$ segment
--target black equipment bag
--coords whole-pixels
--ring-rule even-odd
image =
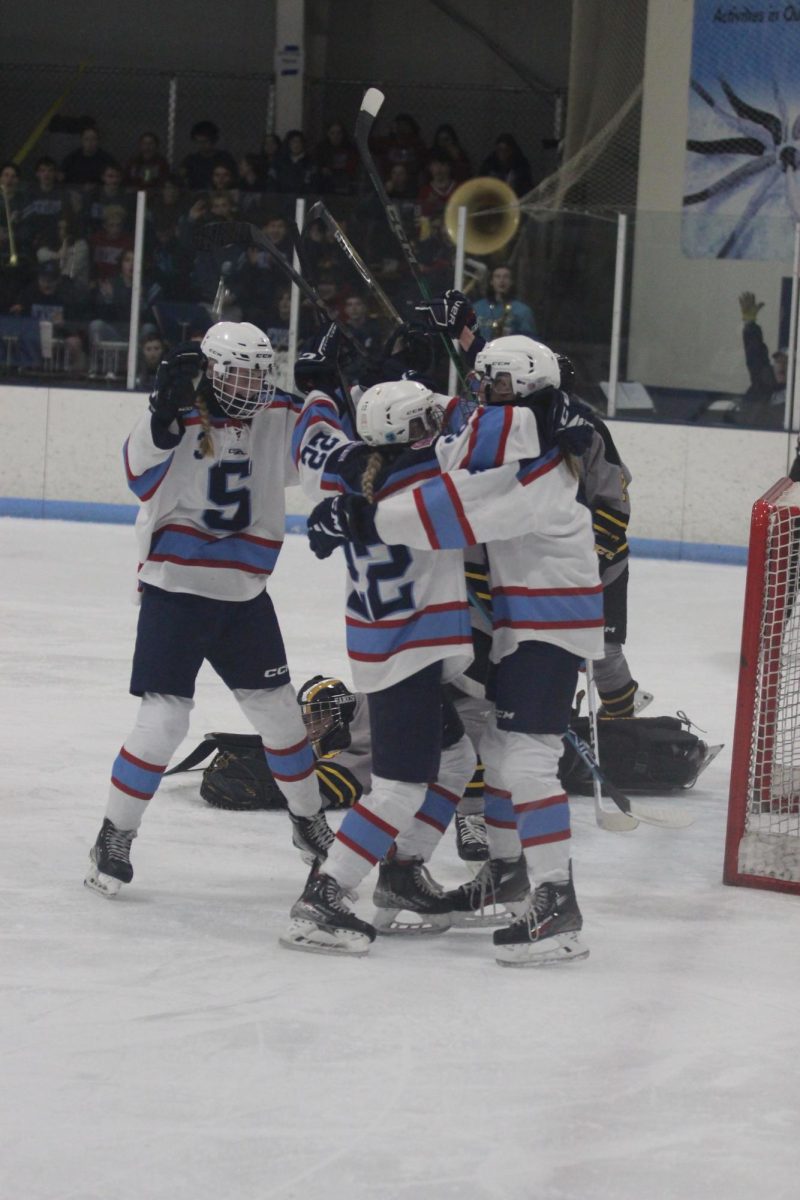
[[[708,746],[689,730],[689,722],[676,717],[663,716],[605,719],[598,720],[599,761],[601,769],[610,782],[625,791],[660,792],[671,789],[691,787],[707,761]],[[589,769],[571,746],[565,742],[565,751],[559,763],[559,775],[566,791],[586,795],[593,794],[593,781]],[[571,722],[571,729],[584,741],[590,743],[590,722],[588,717],[576,717]]]
[[[214,757],[204,772],[199,794],[211,805],[218,808],[242,811],[287,808],[286,802],[268,767],[261,738],[256,734],[208,733],[201,744],[188,756],[165,774],[169,775],[194,768],[215,751]]]

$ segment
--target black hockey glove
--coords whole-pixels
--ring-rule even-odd
[[[591,409],[577,398],[568,396],[566,392],[560,390],[555,393],[546,415],[546,435],[549,442],[557,444],[562,451],[580,457],[590,448],[594,434],[594,426],[590,420],[592,413]]]
[[[430,327],[453,339],[457,339],[465,327],[474,332],[477,324],[476,315],[467,297],[458,290],[450,289],[441,297],[415,305],[415,311],[419,313]]]
[[[294,370],[295,387],[303,395],[308,395],[313,389],[318,389],[335,398],[336,391],[339,386],[338,357],[341,335],[336,323],[331,323],[322,333],[313,349],[302,353],[295,363]]]
[[[592,511],[593,530],[595,538],[595,550],[601,560],[601,564],[607,565],[627,551],[627,529],[628,519],[626,515],[610,508],[597,508]]]
[[[178,420],[195,406],[196,397],[195,378],[206,370],[207,360],[196,342],[188,342],[175,347],[159,365],[156,375],[154,390],[150,398],[150,409],[158,423],[166,428],[176,419]]]
[[[374,523],[375,506],[370,504],[364,497],[355,495],[340,495],[323,501],[316,506],[308,518],[307,531],[310,548],[317,558],[328,558],[335,548],[348,541],[369,544],[380,541]]]

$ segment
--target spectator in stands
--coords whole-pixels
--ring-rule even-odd
[[[406,113],[398,113],[392,122],[389,134],[385,139],[378,139],[376,149],[384,165],[384,174],[388,173],[394,164],[403,164],[408,172],[411,188],[416,192],[419,186],[421,174],[428,152],[420,134],[419,125],[413,117]]]
[[[427,219],[443,216],[445,208],[457,185],[453,178],[450,160],[442,156],[430,156],[426,169],[429,181],[423,185],[419,192],[418,199],[420,217]]]
[[[120,262],[125,252],[133,249],[133,236],[125,230],[125,209],[121,206],[112,204],[106,207],[103,216],[102,228],[89,237],[91,266],[90,273],[93,281],[98,282],[110,279],[117,275]]]
[[[348,327],[365,349],[369,351],[378,349],[381,344],[380,326],[377,321],[369,316],[368,309],[364,299],[360,294],[354,293],[345,299],[342,307],[344,324]]]
[[[277,190],[283,193],[298,196],[304,196],[318,189],[318,177],[315,163],[307,149],[304,134],[299,130],[291,130],[286,134],[276,167]]]
[[[268,317],[266,325],[263,327],[275,351],[284,351],[288,350],[291,301],[291,292],[289,287],[282,287],[276,292],[272,310]]]
[[[45,156],[38,159],[35,166],[36,183],[31,189],[26,199],[18,222],[19,242],[28,249],[35,250],[44,239],[56,233],[58,220],[67,210],[69,206],[65,191],[57,182],[57,165],[52,158]]]
[[[511,334],[524,334],[536,339],[537,335],[533,312],[527,304],[515,298],[513,274],[510,267],[504,264],[494,268],[489,276],[486,297],[477,301],[473,306],[478,322],[478,333],[487,340]]]
[[[261,193],[273,189],[274,181],[270,184],[267,173],[267,163],[265,158],[256,154],[249,153],[242,156],[238,165],[238,184],[240,192],[247,193]]]
[[[782,429],[784,420],[788,356],[785,349],[780,349],[770,356],[758,319],[763,302],[758,302],[753,292],[744,292],[738,297],[743,324],[742,331],[745,359],[750,379],[750,386],[733,416],[736,423],[772,429]]]
[[[101,183],[98,189],[92,189],[84,199],[83,210],[88,234],[96,232],[102,227],[107,207],[111,205],[122,208],[124,215],[124,228],[128,231],[132,230],[134,222],[135,198],[123,189],[123,171],[115,162],[104,167]]]
[[[267,255],[252,245],[245,252],[236,266],[231,283],[233,293],[242,311],[242,319],[265,329],[273,310],[278,278],[274,270],[267,266]]]
[[[114,275],[101,278],[97,284],[92,302],[92,310],[96,315],[89,323],[89,348],[95,348],[98,342],[127,342],[129,336],[132,298],[134,254],[132,250],[126,250],[121,257]],[[142,338],[157,331],[157,327],[145,300],[140,305],[140,334]],[[146,295],[149,290],[143,280],[142,295]]]
[[[325,270],[320,273],[317,280],[317,292],[324,305],[331,321],[339,316],[340,302],[343,290],[336,274],[331,270]],[[307,306],[309,302],[303,301],[303,304]]]
[[[83,236],[78,218],[68,210],[58,220],[56,234],[51,238],[44,240],[37,250],[37,259],[39,263],[53,261],[57,263],[62,277],[70,279],[79,293],[88,290],[90,278],[90,257],[89,244]]]
[[[439,215],[423,222],[425,228],[421,234],[417,249],[420,274],[425,278],[429,292],[433,295],[443,294],[452,285],[454,270],[454,247],[445,234],[443,216]],[[414,299],[409,283],[408,300]]]
[[[81,332],[86,314],[85,307],[70,280],[61,276],[57,262],[52,260],[38,265],[36,277],[21,290],[15,302],[10,309],[10,313],[52,323],[54,336],[63,339],[65,344],[65,368],[70,371],[79,371],[85,369],[85,349]]]
[[[148,256],[148,273],[151,279],[159,301],[186,301],[192,298],[192,293],[190,280],[192,256],[190,251],[181,242],[171,221],[167,221],[155,225]]]
[[[473,172],[468,156],[461,145],[455,130],[451,124],[446,123],[440,125],[434,134],[431,147],[431,155],[449,159],[451,170],[451,174],[457,185],[471,177]]]
[[[61,166],[62,177],[65,184],[82,188],[86,186],[101,183],[103,171],[108,164],[116,164],[113,156],[100,147],[97,128],[93,124],[84,126],[80,134],[80,146],[65,157]]]
[[[229,192],[237,187],[237,178],[235,173],[225,162],[218,162],[213,166],[209,191],[212,195],[217,192]]]
[[[207,190],[211,185],[213,169],[215,165],[222,164],[228,166],[234,177],[236,172],[236,164],[229,152],[217,148],[219,137],[219,129],[213,122],[206,120],[195,123],[191,130],[190,136],[194,150],[182,160],[180,170],[186,185],[193,191]]]
[[[357,150],[342,122],[334,121],[328,125],[323,139],[317,147],[315,155],[319,173],[319,187],[324,194],[344,195],[353,194],[356,190],[359,162]]]
[[[283,143],[281,138],[274,132],[266,135],[264,143],[263,156],[265,172],[270,186],[268,190],[277,190],[277,170],[282,150]]]
[[[176,233],[179,221],[187,212],[187,197],[181,188],[180,181],[174,176],[169,176],[163,182],[159,190],[148,201],[148,217],[157,225],[163,226],[170,224]]]
[[[479,175],[497,178],[505,182],[520,196],[531,190],[533,183],[530,164],[512,134],[502,134],[496,140],[493,150],[481,165]]]
[[[125,169],[125,181],[128,186],[136,190],[143,189],[150,192],[163,184],[170,174],[170,168],[166,158],[161,154],[159,139],[155,133],[147,130],[139,136],[137,153],[128,162]]]
[[[236,215],[235,201],[236,193],[232,191],[218,191],[210,193],[208,198],[209,214],[212,222],[221,222],[233,220]]]
[[[158,367],[166,354],[166,344],[160,334],[149,332],[140,339],[138,368],[136,378],[136,387],[149,391],[153,388]]]

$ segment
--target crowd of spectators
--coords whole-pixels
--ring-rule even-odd
[[[197,252],[196,231],[209,222],[241,219],[258,224],[289,258],[293,252],[289,229],[296,196],[323,197],[399,307],[415,297],[395,241],[372,189],[364,186],[357,150],[343,122],[331,121],[317,146],[309,147],[301,129],[269,135],[260,151],[236,158],[221,144],[219,128],[206,119],[191,127],[191,151],[172,169],[154,132],[143,132],[133,153],[119,160],[105,148],[95,122],[87,120],[75,148],[59,162],[46,155],[20,167],[10,162],[0,167],[0,369],[42,366],[40,323],[49,323],[47,343],[60,347],[59,370],[77,376],[120,374],[124,359],[98,356],[97,346],[127,342],[131,305],[136,191],[147,192],[140,321],[139,382],[147,384],[156,347],[200,331],[222,299],[230,316],[261,324],[280,349],[288,338],[289,292],[286,278],[266,252],[252,248],[225,255]],[[428,145],[412,115],[400,113],[373,143],[373,154],[419,256],[420,268],[434,292],[452,283],[453,249],[443,230],[444,210],[456,186],[478,173],[505,179],[520,195],[532,185],[530,166],[511,134],[502,134],[475,169],[451,124],[440,124]],[[364,345],[372,345],[382,333],[372,300],[349,269],[322,223],[307,230],[306,259],[329,311],[347,322]],[[310,314],[301,312],[301,334],[310,331]]]

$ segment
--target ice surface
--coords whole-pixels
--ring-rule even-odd
[[[583,964],[533,971],[502,970],[492,959],[490,930],[461,931],[418,942],[381,939],[365,960],[344,961],[283,951],[276,940],[305,877],[283,814],[212,811],[197,795],[197,775],[165,781],[132,848],[136,879],[113,903],[82,888],[86,855],[100,824],[111,763],[133,720],[136,705],[126,688],[137,611],[130,603],[136,549],[128,527],[0,520],[3,732],[0,882],[2,893],[0,1200],[694,1200],[714,1193],[728,1200],[798,1200],[800,1172],[800,898],[720,884],[744,574],[741,568],[636,560],[632,568],[629,656],[636,677],[656,698],[647,715],[686,710],[725,749],[683,801],[698,813],[695,826],[677,833],[642,825],[630,834],[604,834],[594,823],[590,798],[573,801],[574,867],[591,958]],[[299,537],[288,537],[271,589],[280,613],[295,684],[318,672],[347,673],[341,611],[343,565],[338,556],[318,564]],[[209,729],[245,730],[237,708],[213,673],[202,674],[187,750]],[[452,884],[464,874],[450,836],[433,861],[435,875]],[[371,912],[367,885],[358,911]]]

